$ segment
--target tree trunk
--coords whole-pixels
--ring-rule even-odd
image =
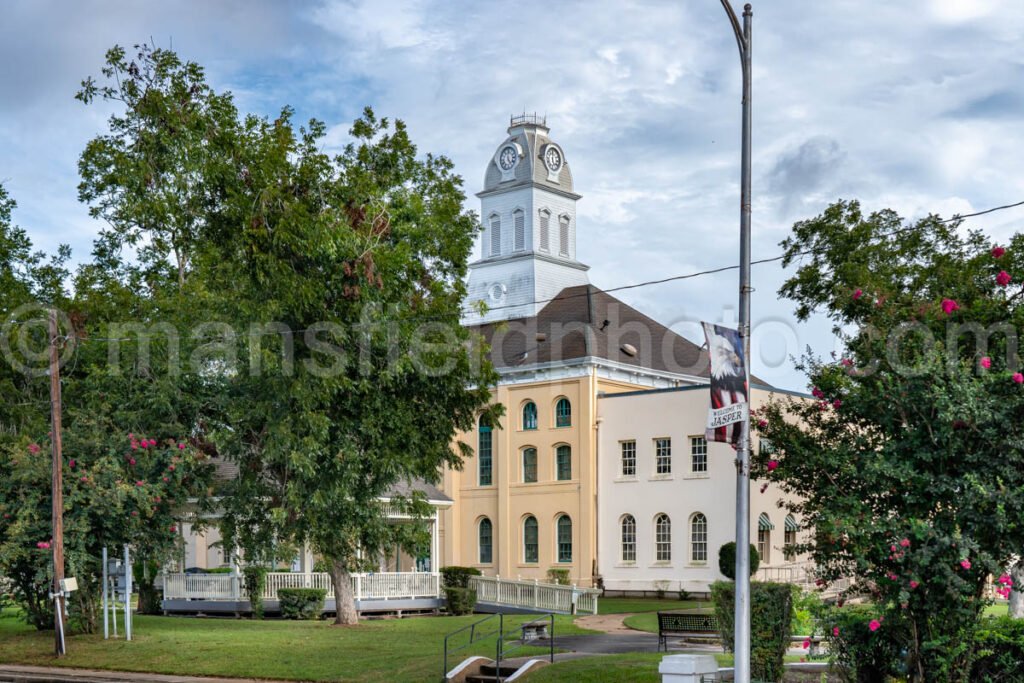
[[[358,619],[352,587],[352,581],[350,573],[344,563],[331,557],[329,561],[331,579],[335,594],[336,612],[335,625],[358,625]]]
[[[1017,561],[1011,570],[1011,577],[1013,581],[1013,585],[1009,600],[1009,615],[1014,618],[1024,618],[1024,593],[1020,592],[1024,590],[1024,558]]]

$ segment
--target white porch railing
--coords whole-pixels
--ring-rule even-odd
[[[596,614],[600,591],[596,589],[583,589],[572,586],[542,583],[536,581],[503,579],[496,577],[470,577],[470,587],[476,589],[478,602],[533,609],[551,612]]]
[[[407,573],[385,573],[355,574],[351,576],[354,595],[357,600],[429,598],[440,597],[440,576],[434,573],[411,572]],[[169,573],[164,575],[164,599],[242,600],[248,597],[240,576],[228,574],[191,574]],[[334,599],[333,587],[329,573],[294,573],[274,572],[266,574],[266,582],[262,594],[263,600],[277,600],[277,590],[284,588],[318,588],[327,590],[327,598]]]

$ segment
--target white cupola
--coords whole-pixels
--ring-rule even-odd
[[[587,267],[576,260],[576,201],[581,197],[574,192],[571,171],[563,149],[548,137],[549,130],[543,117],[524,115],[511,117],[508,134],[488,162],[483,189],[477,195],[481,200],[481,218],[483,225],[481,258],[470,265],[467,297],[462,323],[471,325],[533,316],[564,288],[588,283]],[[477,311],[482,300],[489,310],[483,316]]]

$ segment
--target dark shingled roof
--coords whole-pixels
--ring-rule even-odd
[[[490,346],[491,360],[499,370],[550,362],[560,362],[592,356],[627,365],[665,372],[707,378],[709,373],[707,352],[695,344],[607,293],[589,284],[564,289],[534,317],[472,326]],[[628,346],[636,350],[633,355],[627,352]]]

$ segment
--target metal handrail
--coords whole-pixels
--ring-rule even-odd
[[[461,651],[482,640],[496,634],[501,635],[503,628],[503,613],[495,613],[481,620],[461,628],[446,635],[444,642],[444,656],[442,680],[447,680],[448,666],[448,658],[449,654]],[[498,629],[495,631],[490,631],[477,638],[476,633],[477,627],[495,618],[498,617]],[[449,648],[449,639],[468,630],[470,634],[468,642],[461,646],[453,648]]]
[[[550,623],[548,636],[549,644],[549,654],[550,662],[554,664],[554,631],[555,617],[554,613],[550,613],[534,620],[517,624],[515,628],[522,630],[523,628],[546,621]],[[504,638],[505,634],[504,630],[499,636],[496,648],[496,662],[497,676],[500,681],[501,663],[504,655],[519,648],[526,646],[527,641],[523,640],[517,645],[506,650],[504,647]]]

